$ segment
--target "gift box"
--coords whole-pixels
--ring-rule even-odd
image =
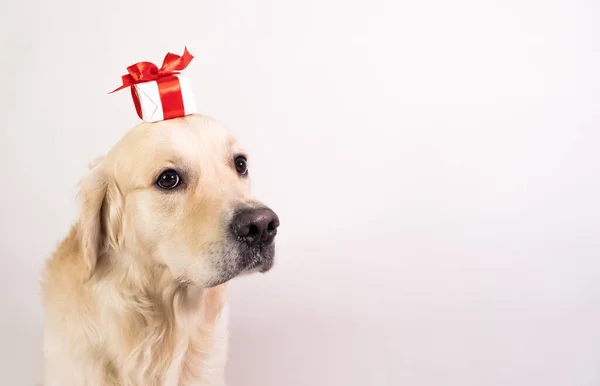
[[[132,97],[139,117],[143,120],[149,122],[154,122],[183,116],[196,113],[197,112],[196,105],[191,85],[190,79],[181,75],[173,75],[159,79],[160,80],[135,84],[132,89]]]
[[[155,122],[197,113],[196,103],[192,90],[190,79],[180,74],[181,70],[185,69],[193,57],[186,48],[181,56],[170,53],[166,55],[161,68],[149,62],[139,62],[127,68],[128,73],[122,77],[123,85],[111,92],[112,93],[130,86],[135,109],[139,117],[146,122]]]

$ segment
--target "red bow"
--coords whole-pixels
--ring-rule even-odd
[[[160,69],[154,64],[150,62],[139,62],[128,67],[127,68],[128,74],[122,76],[123,85],[109,93],[113,93],[127,87],[140,83],[157,80],[171,75],[178,74],[181,70],[185,69],[194,57],[187,51],[187,47],[185,47],[183,55],[181,56],[171,53],[167,53]]]

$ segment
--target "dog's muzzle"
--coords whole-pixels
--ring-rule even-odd
[[[273,266],[274,252],[274,239],[277,233],[277,229],[280,224],[279,219],[276,213],[270,209],[262,208],[244,209],[236,214],[233,218],[231,224],[232,235],[237,241],[240,252],[239,268],[243,270],[252,270],[256,269],[262,272],[268,271]]]

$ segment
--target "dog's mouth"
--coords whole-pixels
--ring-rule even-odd
[[[265,245],[249,246],[239,243],[235,248],[235,253],[231,254],[223,262],[222,274],[219,278],[209,283],[206,287],[213,287],[224,283],[238,276],[257,272],[264,273],[268,272],[274,266],[275,249],[274,244],[270,243]]]
[[[238,267],[241,272],[257,272],[266,273],[273,267],[274,261],[274,243],[268,243],[270,244],[250,247],[244,245],[240,245],[239,250],[239,258]]]

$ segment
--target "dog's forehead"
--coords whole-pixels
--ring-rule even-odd
[[[142,186],[161,169],[178,164],[196,165],[207,167],[211,165],[227,165],[224,161],[243,151],[232,134],[218,122],[212,119],[200,116],[188,116],[188,117],[148,124],[144,123],[130,130],[112,150],[109,161],[115,173],[115,177],[121,184],[133,187]]]
[[[231,151],[238,146],[235,138],[225,127],[215,120],[193,116],[188,118],[162,122],[154,126],[151,140],[159,147],[164,146],[174,151],[187,153],[191,156],[204,154],[209,155],[224,151]]]
[[[144,157],[175,157],[173,156],[196,158],[207,156],[213,157],[225,153],[238,152],[242,151],[235,137],[221,124],[217,121],[203,116],[188,116],[188,117],[140,125],[131,130],[125,137],[119,147],[126,149],[130,155],[132,150]]]

